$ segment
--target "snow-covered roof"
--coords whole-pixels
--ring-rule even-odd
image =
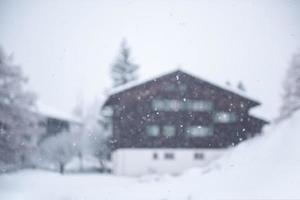
[[[70,113],[64,112],[55,108],[51,107],[50,106],[45,104],[41,102],[37,102],[35,105],[35,107],[33,110],[34,112],[44,116],[47,117],[58,119],[66,121],[74,122],[79,123],[81,123],[81,120],[77,117],[73,115]]]
[[[275,120],[274,119],[266,117],[264,113],[262,112],[260,108],[254,107],[256,108],[254,108],[249,111],[249,115],[251,115],[251,116],[262,120],[266,122],[271,123]]]
[[[159,78],[166,75],[177,72],[181,72],[199,79],[203,81],[218,87],[225,90],[229,91],[238,95],[242,97],[246,98],[255,102],[257,102],[257,100],[254,100],[252,96],[251,98],[246,92],[241,90],[237,88],[231,87],[225,84],[226,83],[223,84],[217,83],[208,79],[204,79],[199,77],[199,76],[194,74],[190,72],[187,72],[181,69],[176,69],[176,70],[158,75],[149,77],[145,79],[139,79],[120,86],[112,89],[109,94],[109,95],[113,95],[118,93],[132,88],[141,84],[143,84],[150,81],[154,81]]]
[[[157,76],[156,74],[156,76],[152,76],[144,79],[139,79],[132,81],[128,83],[114,88],[109,91],[109,95],[113,95],[128,89],[132,88],[141,84],[143,84],[147,82],[155,80],[160,77],[168,74],[172,73],[174,72],[167,72],[169,73],[165,73]]]

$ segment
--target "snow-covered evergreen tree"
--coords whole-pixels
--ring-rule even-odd
[[[111,67],[111,75],[113,82],[113,87],[116,87],[127,83],[136,79],[137,75],[138,65],[132,63],[130,57],[130,50],[125,40],[122,41],[121,46],[120,52],[115,62]]]
[[[84,133],[85,137],[85,144],[87,152],[87,153],[92,155],[98,159],[101,168],[105,170],[105,164],[104,164],[107,157],[110,153],[110,148],[109,150],[108,143],[110,138],[111,124],[110,120],[108,116],[106,116],[104,111],[102,111],[101,106],[103,102],[100,98],[93,103],[87,111],[84,121],[85,129]]]
[[[12,63],[12,58],[6,55],[0,47],[0,172],[18,167],[26,158],[28,150],[29,152],[33,147],[31,141],[38,129],[37,116],[31,112],[31,109],[34,104],[35,96],[24,89],[27,80],[24,76],[20,67]]]
[[[288,70],[287,71],[286,77],[283,84],[284,94],[283,93],[282,105],[280,109],[280,115],[279,120],[281,120],[287,118],[293,114],[296,111],[300,109],[300,52],[299,52],[293,56],[291,64]]]

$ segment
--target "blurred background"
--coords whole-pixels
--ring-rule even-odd
[[[110,67],[116,58],[122,40],[126,39],[131,51],[132,60],[140,66],[139,74],[140,78],[156,75],[179,68],[192,72],[202,78],[223,84],[229,80],[234,88],[239,81],[243,81],[249,95],[263,102],[263,106],[257,112],[261,113],[268,118],[274,118],[278,111],[280,96],[282,92],[281,85],[292,56],[299,49],[300,37],[299,15],[300,3],[294,0],[280,1],[238,1],[234,0],[222,1],[117,1],[95,1],[91,0],[85,1],[74,0],[70,1],[0,0],[0,43],[6,52],[14,55],[14,62],[22,66],[25,75],[29,77],[29,86],[38,94],[41,101],[65,111],[71,111],[79,98],[86,104],[93,102],[105,89],[110,87]]]

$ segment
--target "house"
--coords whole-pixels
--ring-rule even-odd
[[[187,168],[198,166],[203,166],[220,157],[227,149],[260,133],[267,122],[254,116],[249,114],[249,110],[261,104],[250,98],[196,77],[180,70],[173,72],[151,80],[140,83],[129,83],[113,91],[105,103],[103,109],[111,111],[112,133],[111,141],[113,172],[122,175],[139,175],[149,173],[178,173]]]
[[[35,113],[40,116],[39,117],[40,121],[39,124],[42,130],[42,136],[40,137],[40,141],[50,136],[56,135],[61,133],[64,132],[69,132],[72,130],[74,130],[82,125],[82,123],[80,119],[69,113],[65,112],[63,112],[55,108],[49,106],[40,102],[37,102],[35,110]]]
[[[22,165],[22,167],[32,167],[36,161],[32,160],[37,158],[31,156],[36,153],[38,145],[42,142],[47,138],[54,135],[59,134],[66,131],[68,132],[77,128],[81,127],[81,121],[78,119],[67,113],[62,112],[39,102],[37,104],[27,109],[12,111],[11,107],[1,104],[0,107],[0,135],[3,134],[3,136],[8,132],[12,130],[17,132],[12,132],[17,136],[15,139],[16,145],[21,144],[22,151],[18,151],[17,153],[14,153],[16,157],[14,161]],[[2,137],[3,143],[10,137]],[[27,121],[23,121],[19,119],[24,119],[25,116]],[[22,111],[22,115],[20,117],[20,110]]]

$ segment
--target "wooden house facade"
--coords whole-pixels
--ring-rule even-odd
[[[260,133],[263,127],[267,122],[249,114],[249,110],[254,107],[260,105],[260,103],[249,98],[188,74],[180,70],[173,72],[140,84],[125,85],[112,93],[106,102],[103,109],[111,109],[112,132],[111,145],[113,155],[114,171],[119,174],[127,174],[137,175],[152,172],[171,172],[175,173],[179,172],[184,168],[202,165],[217,157],[228,147],[234,146],[239,143]],[[145,163],[137,168],[134,157],[143,157]],[[173,167],[179,164],[184,167]],[[192,160],[184,160],[189,156]],[[173,164],[168,161],[173,160]],[[181,154],[182,159],[179,158]]]

